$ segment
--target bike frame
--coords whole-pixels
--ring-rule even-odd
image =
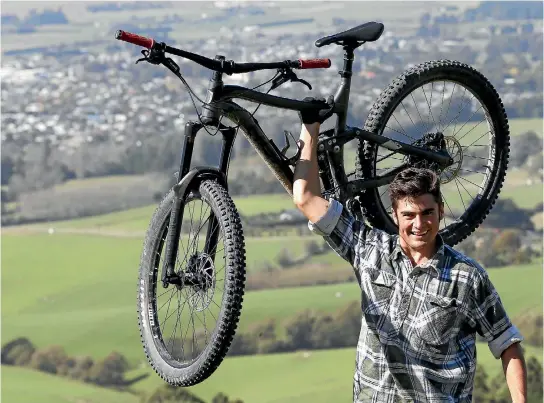
[[[446,166],[452,161],[448,155],[397,141],[362,129],[346,125],[351,85],[352,67],[354,56],[353,49],[345,46],[344,65],[340,72],[341,82],[334,96],[334,107],[333,112],[337,117],[335,128],[320,134],[318,145],[318,160],[323,163],[326,172],[332,168],[332,178],[336,184],[328,183],[342,192],[341,198],[350,197],[366,189],[388,184],[404,166],[390,170],[379,176],[355,180],[348,183],[344,171],[342,153],[344,144],[355,139],[359,139],[378,144],[387,149],[401,154],[416,156]],[[227,116],[242,128],[248,140],[282,184],[286,191],[292,196],[293,171],[286,159],[247,110],[232,102],[233,99],[240,99],[277,108],[298,111],[317,108],[313,103],[276,96],[235,85],[224,85],[221,72],[214,72],[210,80],[207,100],[201,111],[205,123],[214,126],[219,124],[221,116]],[[222,126],[221,131],[225,139],[219,168],[226,178],[233,141],[227,137],[235,135]],[[182,152],[178,180],[180,181],[188,171],[194,140],[186,143]],[[192,137],[204,126],[194,121],[184,135]],[[216,60],[224,60],[224,56],[216,56]],[[326,182],[330,180],[330,176],[322,178]],[[328,185],[324,183],[326,190]]]
[[[170,218],[162,280],[165,287],[170,283],[181,285],[187,279],[180,279],[174,271],[184,207],[183,200],[194,178],[203,173],[204,177],[213,177],[221,181],[227,190],[227,176],[230,157],[237,129],[221,124],[221,117],[226,116],[242,129],[247,139],[271,170],[289,194],[293,195],[294,170],[286,157],[266,135],[251,113],[231,100],[240,99],[278,108],[296,111],[322,108],[313,103],[276,96],[235,85],[224,85],[221,71],[214,71],[209,83],[207,99],[201,110],[201,120],[187,122],[185,129],[185,139],[182,150],[178,178],[178,185],[174,188],[176,195]],[[379,176],[356,179],[348,182],[343,163],[343,145],[351,140],[358,139],[378,144],[392,152],[420,157],[444,166],[451,164],[452,160],[449,155],[396,141],[375,133],[346,125],[350,93],[354,47],[344,46],[344,65],[340,73],[341,81],[334,96],[334,107],[333,112],[337,118],[335,128],[319,134],[317,155],[321,178],[325,190],[333,188],[333,194],[338,200],[347,203],[366,189],[382,186],[391,182],[397,173],[406,168],[405,164],[390,170]],[[205,126],[214,126],[223,134],[223,142],[218,170],[198,167],[190,171],[194,143],[196,135]],[[211,212],[204,252],[214,259],[218,235],[218,223]],[[174,64],[162,63],[181,78]],[[220,62],[225,60],[224,56],[219,55],[214,59]]]

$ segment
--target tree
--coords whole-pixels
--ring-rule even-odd
[[[104,386],[117,385],[121,385],[125,384],[124,373],[128,368],[128,363],[124,356],[116,352],[113,352],[102,360],[97,362],[89,369],[88,378],[90,382]]]
[[[309,310],[305,310],[294,317],[287,322],[285,327],[287,336],[287,342],[293,350],[300,349],[309,349],[313,347],[313,329],[317,319],[316,315]]]
[[[68,358],[62,346],[54,345],[52,346],[46,347],[35,351],[32,356],[30,363],[31,367],[38,370],[55,374],[62,372],[63,368],[65,368]]]
[[[527,359],[527,382],[528,402],[535,402],[542,401],[544,384],[543,383],[543,373],[542,364],[534,357],[532,356]]]
[[[521,167],[531,155],[537,155],[543,150],[542,139],[533,131],[528,131],[517,136],[512,136],[510,151],[510,162],[513,167]]]
[[[4,365],[12,365],[23,366],[29,364],[31,360],[32,356],[35,351],[35,347],[27,338],[21,337],[9,342],[2,347],[1,354],[1,363]]]
[[[480,403],[488,403],[490,396],[490,390],[488,384],[488,375],[484,367],[478,364],[476,370],[474,378],[474,382],[473,397],[474,401]]]
[[[149,396],[145,403],[206,403],[206,402],[190,392],[186,389],[173,386],[166,384],[154,390],[153,394]]]

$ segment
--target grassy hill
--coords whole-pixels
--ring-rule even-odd
[[[2,373],[2,380],[1,399],[3,403],[117,403],[139,403],[139,398],[135,395],[98,387],[77,381],[59,377],[41,372],[18,367],[13,367],[2,365],[1,369]]]
[[[355,348],[338,349],[245,357],[235,357],[226,359],[212,377],[202,384],[189,388],[192,393],[209,402],[219,392],[225,393],[231,398],[240,398],[246,403],[307,402],[317,403],[342,402],[350,402],[355,355]],[[139,401],[135,395],[112,391],[27,369],[2,366],[3,381],[2,400],[7,403],[71,403],[75,402],[96,403],[135,403]],[[484,366],[489,376],[493,377],[501,372],[501,363],[491,355],[486,343],[477,343],[478,363]],[[150,368],[131,371],[130,376],[146,373],[152,373],[149,377],[134,386],[135,391],[148,395],[164,383]],[[526,354],[542,357],[542,350],[526,346]]]
[[[350,402],[355,358],[355,348],[339,349],[259,356],[230,358],[223,362],[215,374],[202,384],[189,388],[189,390],[204,399],[209,399],[221,390],[231,397],[241,398],[244,402],[257,403],[302,402],[323,403],[338,402]],[[501,362],[493,357],[485,343],[477,343],[478,360],[485,368],[489,376],[495,376],[501,372]],[[136,385],[137,390],[149,391],[160,385],[162,381],[158,376],[153,375]],[[527,354],[536,355],[540,360],[542,349],[526,348]]]
[[[141,245],[141,239],[56,234],[8,235],[2,236],[2,281],[3,285],[2,302],[3,340],[9,340],[19,336],[28,336],[39,346],[58,344],[64,346],[69,354],[89,354],[95,357],[103,357],[113,350],[123,353],[134,363],[143,360],[137,327],[135,307],[137,271]],[[359,290],[355,284],[335,285],[249,292],[245,298],[241,327],[245,328],[253,322],[270,317],[281,319],[307,308],[313,308],[332,311],[359,297]],[[490,274],[512,316],[532,307],[540,307],[542,296],[542,277],[541,262],[530,265],[489,270]],[[274,247],[273,241],[261,238],[265,241],[248,240],[250,253],[265,253]],[[337,257],[331,253],[326,257],[345,270],[351,270]],[[278,244],[295,248],[296,241],[277,240]]]

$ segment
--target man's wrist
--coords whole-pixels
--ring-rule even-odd
[[[303,130],[307,133],[312,136],[317,136],[319,133],[320,124],[319,122],[315,122],[313,123],[303,123]]]

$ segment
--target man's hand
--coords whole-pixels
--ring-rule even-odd
[[[334,104],[334,100],[332,95],[326,100],[323,98],[319,98],[307,97],[302,100],[304,101],[314,103],[317,105],[322,105],[322,109],[310,109],[303,111],[299,111],[299,116],[301,120],[304,124],[320,123],[321,124],[333,114]]]

